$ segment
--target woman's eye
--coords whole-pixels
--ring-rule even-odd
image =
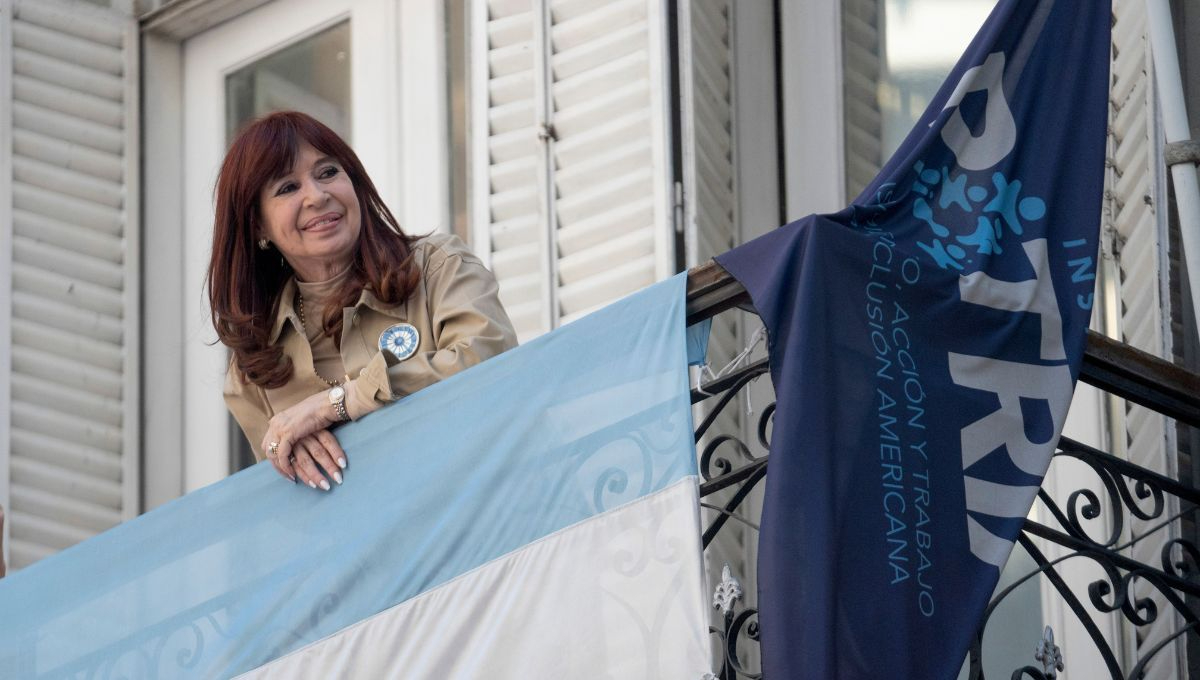
[[[333,166],[328,166],[320,171],[319,178],[323,179],[327,179],[331,178],[336,175],[339,171],[337,167]]]
[[[277,189],[276,195],[282,195],[288,193],[295,190],[296,186],[294,183],[289,182],[282,185]]]

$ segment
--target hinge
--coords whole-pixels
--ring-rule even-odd
[[[678,234],[683,234],[685,217],[684,208],[684,190],[682,182],[675,180],[673,188],[673,217],[675,232]]]

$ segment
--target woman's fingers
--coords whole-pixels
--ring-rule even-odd
[[[327,491],[331,488],[329,483],[321,472],[314,458],[314,448],[310,444],[310,440],[306,438],[298,442],[293,449],[295,456],[295,463],[300,479],[314,489],[318,488]]]
[[[265,456],[280,475],[294,483],[296,482],[296,478],[292,463],[292,459],[289,457],[281,456],[279,452],[280,448],[279,442],[271,440],[271,434],[270,431],[261,446]]]
[[[329,453],[332,460],[337,464],[338,468],[342,470],[346,469],[348,462],[347,457],[336,438],[329,430],[322,430],[317,432],[314,436],[325,448]]]
[[[310,436],[304,440],[306,449],[316,465],[324,472],[325,476],[339,484],[342,483],[341,469],[335,461],[335,455],[328,449],[327,442],[318,436]]]

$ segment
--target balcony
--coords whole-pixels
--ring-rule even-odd
[[[1054,489],[1044,484],[1034,508],[1051,521],[1026,520],[1018,542],[1033,563],[1025,572],[1005,577],[987,609],[968,656],[968,677],[975,680],[999,662],[1013,679],[1052,679],[1075,659],[1088,659],[1092,668],[1103,667],[1111,678],[1171,677],[1163,672],[1183,674],[1200,659],[1194,647],[1200,642],[1200,553],[1195,540],[1195,513],[1200,504],[1200,492],[1193,486],[1062,436],[1050,469],[1059,476]],[[737,397],[758,377],[770,379],[768,362],[762,358],[693,390],[692,399],[707,415],[697,426],[696,440],[700,445],[701,503],[709,511],[702,541],[708,553],[719,536],[732,531],[758,532],[757,507],[749,500],[766,477],[770,460],[736,434],[713,435],[711,428],[720,412],[737,407]],[[1118,398],[1146,407],[1192,429],[1200,428],[1200,376],[1089,330],[1080,380]],[[754,589],[736,581],[740,575],[725,569],[714,589],[715,624],[712,629],[719,680],[764,678],[757,661],[758,625]],[[1043,599],[1052,598],[1085,633],[1089,649],[1057,647],[1052,628],[1028,621],[1028,638],[1042,642],[1030,645],[1024,658],[988,659],[984,642],[994,635],[994,614],[1005,606],[1020,586],[1032,582],[1040,586]],[[738,282],[711,262],[689,272],[688,317],[689,325],[737,307],[753,313],[748,295]],[[743,423],[742,431],[757,437],[760,450],[767,450],[774,404],[757,408],[754,423]],[[1135,640],[1137,655],[1130,654],[1129,636]],[[709,571],[720,568],[709,555]]]

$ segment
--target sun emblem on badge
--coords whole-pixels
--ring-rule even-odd
[[[380,335],[379,346],[381,350],[390,352],[398,360],[402,361],[412,356],[418,347],[420,336],[418,331],[412,324],[402,323],[389,327]]]

